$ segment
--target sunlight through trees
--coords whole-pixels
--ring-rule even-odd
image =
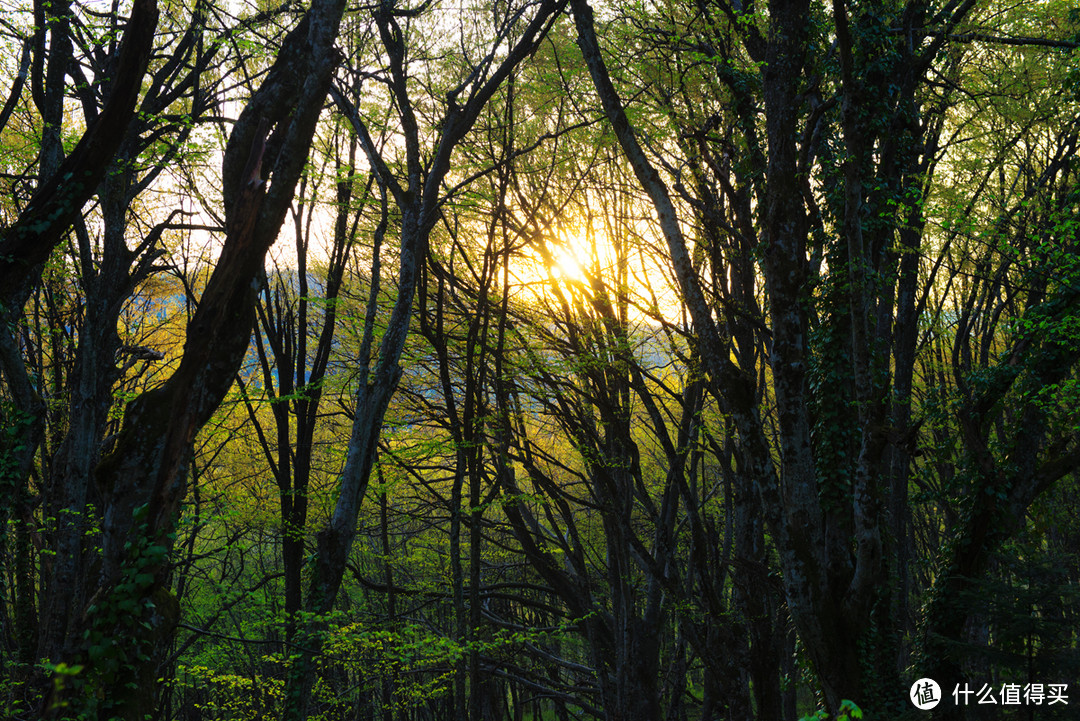
[[[30,0],[3,5],[0,33],[0,717],[15,719],[377,719],[381,721],[790,721],[820,718],[1066,719],[1080,699],[1080,203],[1080,15],[1068,1],[796,0],[556,0],[221,3],[214,0]]]

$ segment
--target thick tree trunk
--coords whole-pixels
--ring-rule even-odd
[[[154,710],[157,692],[157,671],[177,620],[177,605],[165,586],[171,541],[185,488],[185,470],[195,435],[221,402],[246,352],[254,317],[254,284],[266,252],[277,235],[300,175],[336,62],[333,46],[344,5],[341,0],[317,0],[291,35],[262,84],[236,122],[224,160],[227,231],[225,246],[189,327],[180,366],[162,387],[145,393],[130,404],[114,451],[100,463],[95,474],[105,504],[101,584],[82,620],[81,642],[64,656],[69,666],[82,665],[84,669],[65,695],[48,701],[46,711],[54,716],[98,711],[137,719]],[[265,159],[274,179],[264,194],[260,172],[267,131],[277,124],[284,143],[278,157]]]
[[[13,330],[28,295],[40,279],[41,267],[96,190],[128,130],[148,63],[158,16],[155,0],[136,0],[117,57],[119,69],[103,109],[65,160],[61,140],[65,78],[71,58],[69,8],[65,3],[40,5],[39,13],[44,21],[35,38],[35,75],[32,80],[34,98],[44,122],[39,174],[42,181],[30,202],[0,240],[0,364],[19,415],[6,423],[18,436],[4,451],[9,454],[0,483],[0,489],[27,487],[33,461],[43,437],[46,408],[27,374]],[[99,430],[101,397],[95,379],[102,354],[80,350],[80,369],[73,395],[79,411],[74,417],[81,427],[70,430],[60,461],[70,480],[55,489],[64,497],[54,498],[51,510],[61,526],[60,543],[52,569],[57,577],[45,580],[42,587],[46,594],[40,630],[32,624],[23,628],[23,635],[40,631],[35,658],[51,658],[63,642],[76,594],[86,520],[84,515],[89,465],[97,455],[94,436]],[[88,322],[102,319],[109,302],[101,297],[88,311]],[[98,329],[89,331],[88,337],[111,348]],[[46,31],[49,35],[48,62],[46,66]]]
[[[93,471],[99,460],[108,413],[112,405],[114,384],[121,373],[115,365],[121,343],[117,331],[121,309],[135,283],[129,270],[130,254],[125,243],[125,235],[131,176],[129,172],[115,172],[103,184],[101,196],[104,256],[96,273],[88,270],[84,282],[87,289],[86,314],[79,337],[74,369],[68,383],[70,390],[68,430],[53,460],[50,486],[49,513],[58,520],[54,561],[44,597],[39,658],[56,659],[70,643],[69,629],[78,627],[78,616],[96,587],[98,569],[93,561],[94,552],[87,543],[100,519],[91,516],[91,507],[100,505],[102,500],[93,482]],[[122,149],[118,156],[122,164],[130,153]],[[93,259],[83,258],[83,263],[90,264]]]

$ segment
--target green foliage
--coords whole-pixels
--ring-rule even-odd
[[[175,681],[171,684],[174,692],[189,691],[195,698],[191,705],[205,720],[237,721],[277,716],[284,696],[284,683],[278,675],[273,673],[248,676],[218,671],[204,665],[178,665]],[[259,659],[270,670],[282,661],[272,656],[264,656]]]
[[[166,562],[168,550],[165,545],[148,536],[145,521],[146,506],[142,506],[133,511],[137,521],[134,538],[125,544],[126,558],[117,581],[96,598],[87,610],[88,627],[84,634],[81,657],[84,664],[45,663],[44,668],[53,676],[57,707],[63,709],[63,717],[113,719],[131,715],[127,697],[107,697],[103,690],[110,688],[124,688],[134,692],[144,680],[138,672],[140,662],[148,658],[154,643],[160,643],[161,629],[175,622],[172,600],[166,590],[152,596],[148,590]]]
[[[181,715],[248,720],[282,715],[291,676],[314,645],[312,717],[454,718],[489,685],[491,696],[525,719],[589,718],[605,682],[654,650],[665,715],[686,719],[735,688],[749,697],[774,681],[786,700],[820,685],[807,643],[847,644],[851,690],[875,717],[891,714],[896,661],[921,641],[901,635],[945,597],[956,554],[990,538],[953,606],[988,633],[941,643],[948,658],[985,665],[1000,678],[1077,673],[1078,558],[1075,455],[1080,424],[1080,183],[1075,155],[1080,84],[1080,11],[1059,0],[1017,5],[842,2],[849,15],[851,77],[841,78],[841,38],[832,7],[812,2],[803,28],[777,27],[779,6],[630,0],[598,5],[603,50],[633,130],[671,194],[722,358],[738,366],[732,377],[704,377],[704,327],[690,320],[654,213],[602,117],[569,17],[562,20],[495,96],[455,152],[449,173],[423,192],[440,196],[428,216],[413,218],[389,199],[433,154],[472,90],[508,45],[489,46],[491,28],[509,22],[517,3],[412,4],[383,29],[401,47],[418,148],[395,118],[403,103],[369,13],[351,13],[335,81],[343,96],[326,109],[279,253],[258,292],[263,358],[252,352],[236,390],[195,441],[177,544],[133,536],[118,580],[91,600],[81,656],[44,663],[61,715],[110,717],[127,711],[101,689],[159,682],[132,675],[149,656],[172,595],[147,591],[167,574],[183,608],[176,668],[164,670]],[[185,342],[184,323],[211,274],[222,211],[216,177],[208,179],[233,114],[268,68],[294,9],[265,1],[231,27],[186,27],[190,2],[167,0],[129,149],[105,183],[135,179],[117,204],[102,193],[48,263],[11,335],[46,406],[42,420],[13,406],[9,367],[0,382],[0,603],[13,610],[48,595],[57,537],[69,517],[86,527],[80,550],[91,560],[100,548],[99,498],[65,509],[58,448],[89,403],[85,386],[123,366],[94,439],[106,451],[128,402],[174,373]],[[332,613],[285,612],[314,584],[346,457],[360,369],[377,357],[397,291],[403,220],[432,225],[399,386],[373,450],[379,480],[369,483]],[[0,224],[11,224],[40,183],[42,77],[35,77],[0,133]],[[121,17],[82,10],[72,67],[87,77],[61,90],[58,143],[70,150],[107,82],[97,62],[118,39]],[[799,338],[781,338],[774,321],[775,254],[790,240]],[[109,264],[118,259],[125,272],[169,270],[134,283],[103,340],[87,330],[102,288],[122,288]],[[29,6],[7,20],[0,86],[13,88],[19,44],[37,40]],[[772,358],[787,340],[799,345],[797,403],[782,409]],[[26,665],[4,657],[5,715],[28,715]],[[373,298],[374,350],[359,358],[374,270],[373,234],[387,220],[380,291]],[[327,298],[327,260],[309,241],[333,234],[345,274],[340,296]],[[795,640],[796,668],[786,656],[792,625],[827,616],[855,634],[809,633]],[[771,53],[788,29],[806,42],[780,78]],[[559,251],[574,255],[568,233],[590,240],[575,274],[555,272]],[[320,326],[334,312],[323,377],[311,380]],[[788,549],[780,547],[789,531],[816,531],[828,547]],[[170,50],[179,42],[215,51],[213,69]],[[12,634],[23,652],[36,649],[35,629],[16,614]],[[149,371],[124,353],[142,347],[169,357]],[[319,395],[312,436],[301,438],[299,409]],[[40,449],[28,448],[25,433],[39,419],[48,427]],[[785,446],[784,425],[809,433],[808,448]],[[283,122],[268,137],[263,175],[286,128]],[[942,24],[951,8],[973,6],[956,26]],[[234,22],[210,1],[193,12]],[[166,216],[169,229],[150,245],[139,245]],[[805,482],[821,509],[797,506]],[[854,702],[842,702],[839,719],[863,718]],[[195,81],[190,92],[163,87],[185,76]],[[30,450],[34,469],[16,469],[16,457]],[[531,514],[520,530],[509,518],[517,508]],[[1056,472],[1044,491],[1023,484]],[[103,234],[107,209],[123,216]],[[899,343],[914,321],[910,354]],[[800,602],[832,613],[795,613]],[[787,466],[793,450],[810,468]],[[773,224],[783,203],[796,210]],[[744,395],[753,409],[736,419]]]
[[[854,721],[863,718],[863,711],[852,701],[845,699],[841,701],[839,712],[834,721]],[[824,721],[830,718],[829,714],[823,710],[818,710],[817,712],[803,716],[799,721]]]

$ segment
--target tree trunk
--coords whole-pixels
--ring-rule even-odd
[[[170,642],[177,615],[176,601],[166,588],[167,561],[185,488],[184,475],[195,435],[221,402],[245,354],[254,320],[254,284],[266,252],[278,233],[301,172],[336,60],[332,49],[344,4],[339,0],[315,0],[235,125],[224,159],[227,234],[224,248],[188,330],[180,366],[164,385],[140,396],[129,404],[115,450],[97,466],[96,477],[105,504],[101,583],[81,621],[84,632],[64,656],[69,667],[84,666],[80,676],[47,702],[45,711],[53,716],[96,711],[138,718],[152,712],[156,703],[158,667]],[[274,179],[264,193],[260,170],[264,146],[269,128],[280,123],[284,139],[281,154],[267,161]],[[101,696],[78,693],[84,688],[100,689]]]

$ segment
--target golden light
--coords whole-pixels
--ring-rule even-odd
[[[587,270],[593,268],[596,251],[595,245],[587,239],[584,233],[573,231],[565,231],[560,234],[556,243],[549,248],[551,259],[549,269],[554,277],[568,280],[581,282],[586,280]]]
[[[644,239],[637,228],[622,227],[623,234],[614,238],[608,235],[608,226],[600,227],[586,222],[581,225],[569,223],[542,236],[538,233],[510,267],[510,275],[518,289],[518,297],[532,298],[543,304],[558,297],[588,299],[598,292],[605,294],[609,301],[623,307],[630,319],[648,324],[661,317],[678,323],[681,305],[678,294],[669,282],[665,261],[666,255]]]

